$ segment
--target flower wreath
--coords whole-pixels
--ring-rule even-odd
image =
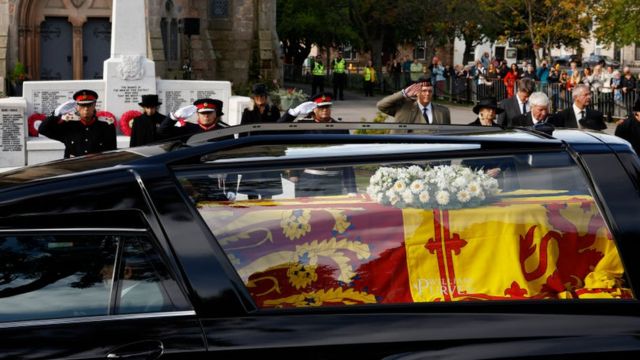
[[[453,209],[478,206],[491,201],[500,191],[497,180],[489,176],[482,170],[473,170],[465,166],[457,165],[440,165],[433,168],[422,169],[419,165],[405,168],[380,167],[370,179],[370,185],[367,189],[368,194],[377,202],[386,205],[390,205],[400,208],[430,208]]]
[[[106,111],[98,111],[96,114],[98,120],[106,122],[111,125],[111,124],[115,124],[116,120],[116,118],[114,114],[110,112]]]
[[[131,110],[122,114],[120,118],[119,125],[120,129],[123,134],[127,136],[131,136],[131,131],[133,123],[133,120],[137,117],[142,115],[143,114],[139,111],[135,110]]]
[[[45,114],[41,113],[34,112],[33,114],[29,116],[28,121],[28,135],[31,137],[37,137],[39,136],[39,132],[38,130],[41,123],[45,120],[47,116]]]

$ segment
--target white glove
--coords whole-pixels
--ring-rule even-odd
[[[191,117],[192,115],[196,113],[197,109],[198,108],[194,105],[190,105],[183,107],[170,114],[171,119],[176,120],[183,119],[187,119]]]
[[[293,116],[297,116],[302,114],[305,115],[309,113],[314,110],[317,106],[317,103],[310,101],[301,104],[294,108],[288,110],[288,113]]]
[[[69,100],[64,103],[60,105],[55,109],[54,114],[55,116],[59,116],[67,114],[73,112],[75,112],[76,108],[76,101],[74,100]]]

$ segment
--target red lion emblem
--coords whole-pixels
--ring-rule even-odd
[[[547,232],[541,239],[539,253],[539,265],[532,271],[528,272],[525,268],[525,261],[536,252],[536,246],[533,242],[536,226],[532,226],[524,237],[520,235],[520,260],[521,270],[528,282],[539,278],[545,274],[548,265],[548,248],[551,240],[556,240],[559,252],[556,269],[553,274],[546,279],[546,283],[541,290],[550,294],[557,293],[582,287],[585,278],[605,255],[593,249],[589,249],[595,242],[598,229],[604,226],[604,220],[597,211],[588,221],[588,230],[584,235],[580,235],[575,224],[563,217],[560,211],[566,208],[567,204],[551,204],[546,206],[549,222],[556,230]],[[585,212],[590,210],[593,205],[593,202],[583,202],[581,207]]]

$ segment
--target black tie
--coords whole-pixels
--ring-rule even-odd
[[[583,120],[585,117],[585,111],[583,110],[581,111],[580,112],[580,120]]]
[[[427,112],[427,107],[425,107],[427,106],[423,107],[423,115],[426,122],[428,124],[430,123],[429,118]]]
[[[522,114],[526,114],[527,110],[526,112],[526,102],[523,102],[522,105]]]

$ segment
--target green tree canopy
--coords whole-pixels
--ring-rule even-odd
[[[630,45],[636,42],[640,39],[640,3],[636,0],[599,0],[593,6],[595,21],[597,25],[594,30],[595,35],[598,40],[603,43],[615,43],[620,46]]]

